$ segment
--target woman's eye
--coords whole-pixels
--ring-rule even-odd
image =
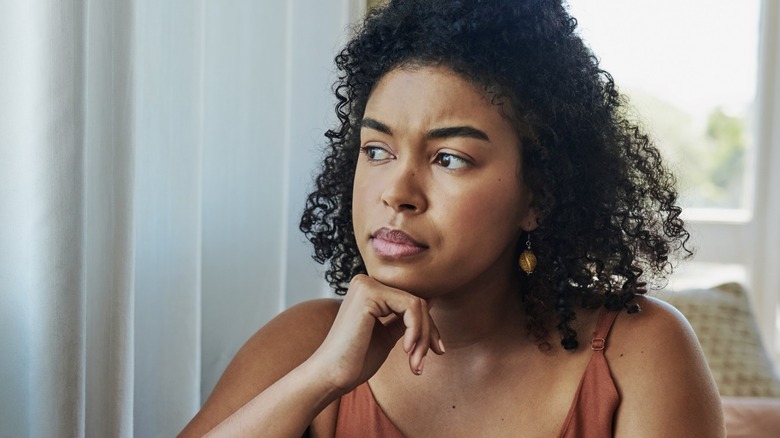
[[[464,168],[470,165],[468,161],[456,155],[441,152],[436,155],[434,162],[447,169],[454,170]]]
[[[361,149],[362,151],[367,157],[369,161],[380,161],[392,158],[392,155],[386,150],[380,147],[374,146],[363,146]]]

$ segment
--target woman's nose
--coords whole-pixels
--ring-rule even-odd
[[[398,212],[421,213],[427,208],[427,201],[425,193],[425,184],[423,172],[411,163],[400,161],[397,163],[386,181],[386,185],[382,193],[381,198],[383,203]]]

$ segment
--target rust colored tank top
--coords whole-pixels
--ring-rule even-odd
[[[603,309],[599,314],[591,343],[593,354],[582,377],[567,416],[564,420],[559,438],[574,438],[611,437],[613,429],[613,417],[619,403],[619,396],[604,356],[607,336],[618,313]],[[403,434],[398,429],[389,419],[378,405],[366,381],[340,399],[335,438],[404,438]]]

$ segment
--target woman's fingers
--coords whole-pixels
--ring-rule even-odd
[[[347,298],[352,304],[363,303],[369,311],[385,330],[385,335],[392,342],[387,348],[400,339],[402,343],[402,348],[409,358],[409,365],[412,372],[418,375],[422,373],[426,356],[429,349],[440,355],[444,353],[443,344],[438,330],[430,314],[429,306],[425,300],[401,290],[387,286],[365,275],[354,277]]]
[[[436,354],[441,355],[445,353],[446,351],[438,329],[431,319],[432,322],[431,327],[431,339],[432,341],[431,348]]]
[[[392,339],[401,339],[403,351],[409,356],[410,369],[413,373],[420,374],[424,367],[424,359],[429,349],[440,355],[445,353],[439,332],[430,314],[430,308],[425,300],[404,292],[389,288],[388,296],[380,292],[381,298],[385,303],[386,307],[383,311],[392,314],[387,318],[383,318],[383,323],[390,332]]]
[[[403,324],[405,329],[403,336],[403,348],[409,357],[409,363],[411,371],[416,374],[421,374],[424,368],[425,358],[429,350],[440,355],[445,353],[439,332],[430,314],[430,310],[426,301],[417,297],[411,297],[411,301],[406,305],[395,303],[401,307],[396,307],[390,304],[390,308],[397,314],[402,315]]]
[[[422,331],[422,325],[425,318],[422,308],[422,300],[416,297],[408,297],[408,304],[406,305],[406,309],[396,309],[396,311],[402,311],[403,319],[406,329],[403,341],[403,349],[407,354],[411,354],[420,340]]]
[[[432,323],[428,310],[427,304],[424,300],[420,300],[419,308],[420,318],[420,332],[418,340],[410,355],[410,367],[412,367],[412,371],[417,374],[422,374],[425,357],[431,345],[430,333],[431,333],[430,327]]]

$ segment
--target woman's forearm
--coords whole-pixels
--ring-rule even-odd
[[[339,390],[328,383],[311,361],[306,361],[258,395],[208,433],[206,437],[259,437],[278,438],[300,437],[318,414],[341,395]]]

